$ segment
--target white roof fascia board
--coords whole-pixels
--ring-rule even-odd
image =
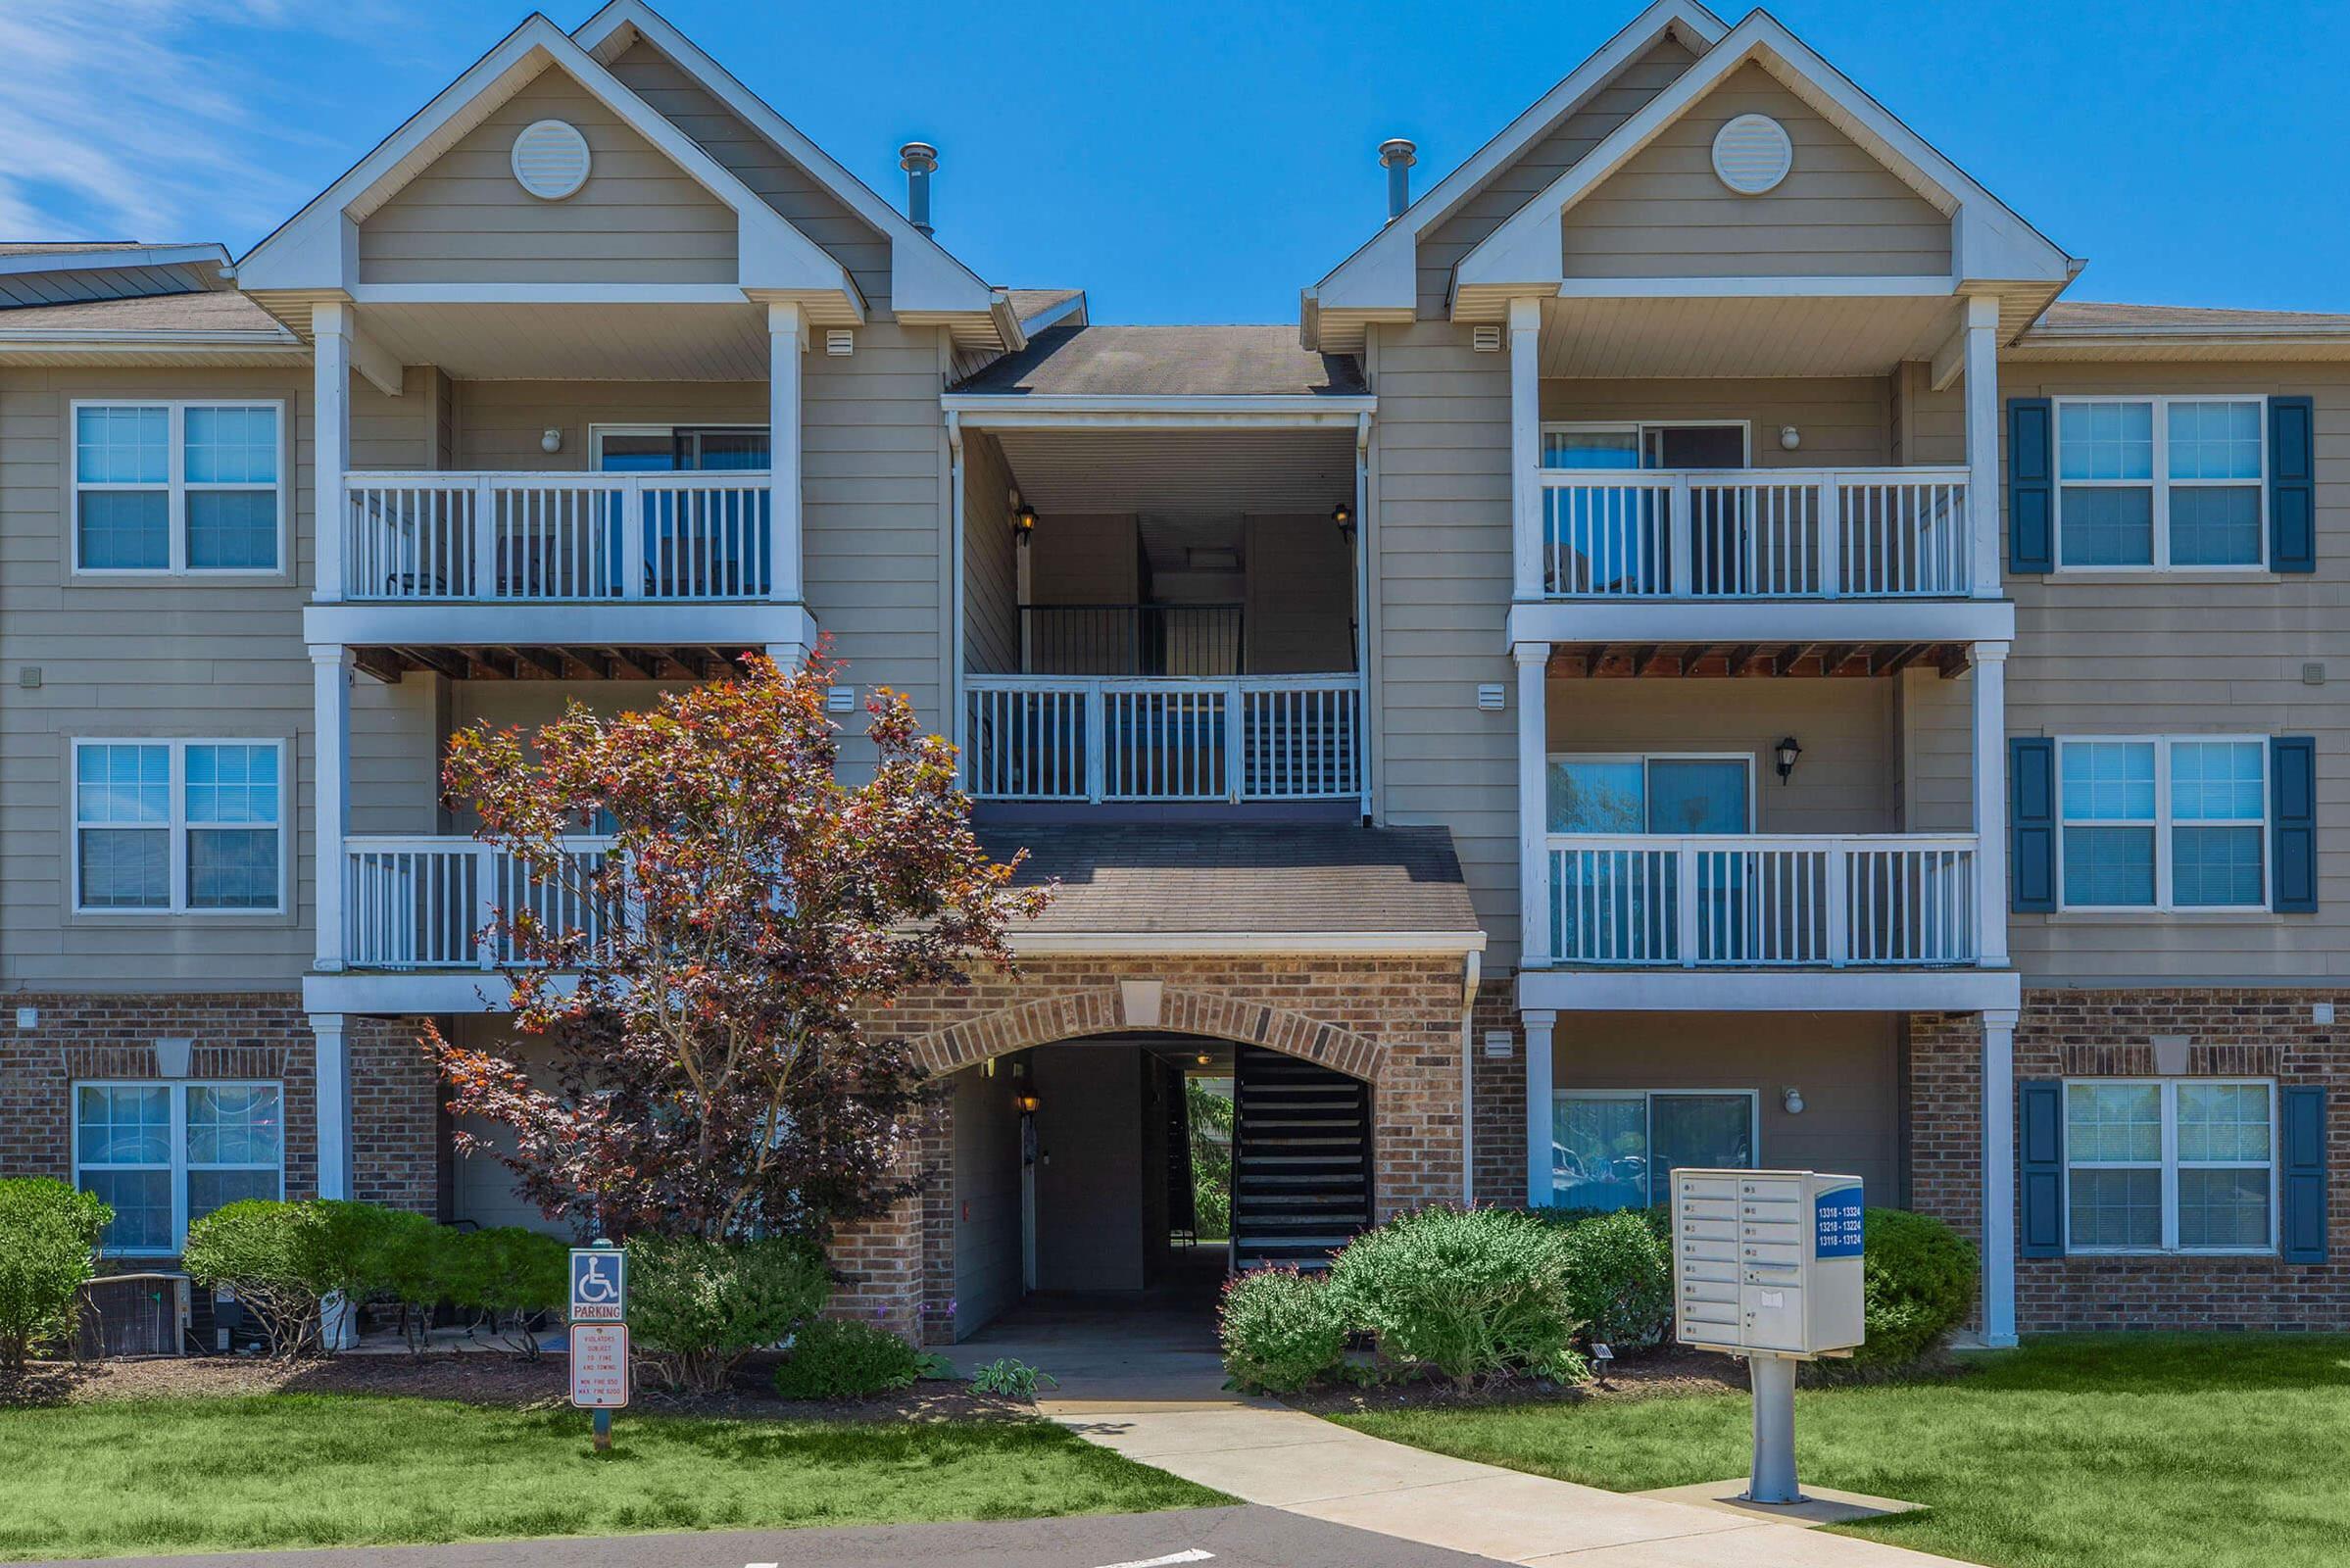
[[[1333,270],[1309,291],[1322,309],[1338,310],[1416,306],[1416,250],[1419,237],[1444,220],[1494,172],[1576,109],[1670,30],[1682,29],[1710,48],[1728,31],[1717,16],[1693,0],[1657,0],[1476,152]]]
[[[1527,969],[1518,974],[1516,1002],[1520,1007],[1573,1011],[1973,1011],[2014,1008],[2020,1004],[2021,981],[2016,970],[1984,968],[1914,969],[1757,969],[1661,967],[1610,969]]]
[[[1954,213],[1953,269],[1956,277],[2064,282],[2073,273],[2072,260],[1762,11],[1741,21],[1718,45],[1461,260],[1454,270],[1455,292],[1467,286],[1555,285],[1561,280],[1563,257],[1556,226],[1564,212],[1609,177],[1738,69],[1749,62],[1762,65],[1799,96],[1846,123],[1838,125],[1934,205]]]
[[[9,328],[4,314],[0,312],[0,346],[37,347],[150,348],[159,350],[192,348],[273,348],[306,349],[299,339],[282,329],[225,329],[177,332],[167,330],[121,328]]]
[[[494,94],[494,108],[545,69],[558,68],[738,216],[738,279],[742,287],[803,294],[839,292],[860,319],[863,302],[844,269],[610,73],[546,17],[535,14],[376,148],[237,264],[240,286],[247,290],[354,288],[358,281],[356,214],[371,213],[443,150],[437,134],[468,117],[468,111]]]
[[[957,416],[964,427],[997,429],[1080,428],[1349,428],[1377,411],[1376,396],[1201,396],[1159,398],[1105,396],[954,393],[941,395],[942,411]]]
[[[861,219],[891,238],[892,311],[987,312],[998,293],[884,198],[842,166],[643,0],[612,0],[572,34],[587,51],[600,57],[607,45],[633,31],[681,68],[787,158],[800,165]]]
[[[1483,931],[1191,932],[1139,933],[1042,932],[1014,930],[1006,938],[1017,956],[1076,955],[1126,956],[1245,955],[1457,955],[1484,951],[1488,939]]]
[[[150,246],[122,249],[59,251],[0,255],[0,274],[13,274],[90,271],[212,264],[225,270],[231,261],[225,247],[218,243],[196,243],[183,245]]]

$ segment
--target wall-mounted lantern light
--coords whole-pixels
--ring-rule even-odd
[[[561,451],[563,443],[563,430],[558,427],[548,427],[542,433],[540,444],[543,452],[552,455]]]
[[[1802,1113],[1806,1105],[1800,1088],[1789,1086],[1783,1090],[1783,1107],[1788,1115],[1797,1115]]]
[[[1776,771],[1783,785],[1787,784],[1803,750],[1796,739],[1790,735],[1782,739],[1776,747]]]
[[[1784,450],[1791,452],[1797,450],[1802,442],[1799,429],[1791,424],[1782,426],[1778,433],[1779,443]]]
[[[1014,1097],[1014,1104],[1024,1114],[1035,1114],[1041,1107],[1041,1098],[1033,1093],[1025,1093]]]
[[[1011,524],[1018,544],[1023,547],[1028,545],[1038,524],[1038,514],[1033,508],[1024,503],[1015,503],[1011,515]]]
[[[1350,539],[1353,533],[1355,522],[1354,513],[1350,503],[1342,502],[1333,509],[1332,519],[1342,533]]]

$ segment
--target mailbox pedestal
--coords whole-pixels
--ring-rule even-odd
[[[1862,1185],[1859,1178],[1803,1171],[1677,1169],[1672,1172],[1676,1334],[1678,1342],[1746,1358],[1754,1401],[1753,1457],[1747,1500],[1777,1504],[1800,1502],[1793,1449],[1793,1391],[1797,1361],[1847,1351],[1863,1340]]]

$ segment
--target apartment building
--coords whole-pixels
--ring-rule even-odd
[[[1674,1163],[1853,1170],[1876,1200],[1938,1213],[1983,1243],[1983,1336],[2088,1326],[2350,1327],[2350,1274],[2328,1249],[2349,1193],[2343,847],[2318,830],[2347,798],[2350,318],[2071,303],[2081,264],[1772,19],[1660,0],[1416,199],[1411,143],[1387,143],[1388,212],[1277,327],[1096,325],[1081,288],[990,284],[941,247],[930,224],[937,149],[908,143],[905,209],[872,192],[645,4],[618,0],[571,33],[535,15],[254,250],[124,244],[0,246],[0,961],[17,1012],[0,1049],[0,1168],[69,1175],[116,1203],[115,1253],[169,1258],[192,1218],[239,1195],[353,1195],[480,1223],[532,1222],[493,1161],[462,1158],[414,1035],[421,1018],[486,1040],[508,1027],[483,922],[516,878],[437,789],[437,754],[454,728],[636,706],[756,649],[793,660],[828,637],[857,683],[895,686],[958,742],[985,838],[1062,895],[1017,941],[1020,972],[906,999],[891,1018],[942,1083],[921,1195],[839,1243],[849,1305],[935,1341],[965,1336],[1032,1292],[1143,1290],[1175,1267],[1186,1078],[1233,1079],[1239,1101],[1232,1262],[1315,1256],[1360,1226],[1435,1200],[1642,1205]]]

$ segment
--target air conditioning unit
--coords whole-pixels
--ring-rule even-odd
[[[190,1318],[190,1283],[186,1275],[158,1272],[115,1274],[98,1277],[81,1287],[74,1354],[81,1359],[183,1354]]]

